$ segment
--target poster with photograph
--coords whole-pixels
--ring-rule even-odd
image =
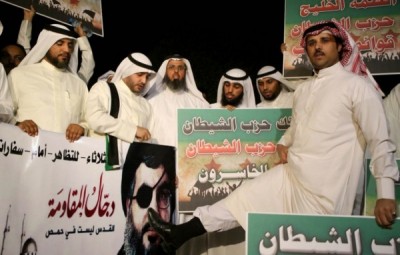
[[[400,74],[400,1],[394,0],[321,0],[286,0],[285,5],[285,15],[284,36],[283,41],[286,45],[286,50],[284,54],[283,73],[286,78],[300,78],[312,75],[312,67],[300,43],[304,31],[309,27],[319,21],[324,20],[331,20],[339,22],[349,33],[356,43],[361,52],[362,57],[372,75]]]
[[[177,160],[177,173],[179,181],[178,189],[179,207],[179,212],[192,212],[196,207],[215,203],[228,195],[247,180],[255,178],[276,165],[279,160],[276,150],[276,144],[290,124],[291,118],[291,109],[278,108],[274,109],[259,108],[255,109],[236,109],[232,111],[225,109],[178,109],[178,137]]]
[[[0,123],[0,205],[0,223],[1,255],[32,254],[132,254],[142,255],[149,254],[165,255],[161,247],[161,237],[149,227],[147,212],[149,206],[158,212],[165,221],[172,221],[175,214],[176,203],[175,198],[175,147],[144,143],[133,143],[128,145],[129,149],[122,155],[127,157],[122,170],[105,171],[105,139],[89,137],[81,137],[78,141],[71,143],[66,139],[64,134],[40,130],[38,136],[32,137],[23,132],[15,125]]]
[[[83,28],[88,35],[88,36],[92,33],[102,37],[104,37],[102,10],[101,0],[0,0],[0,1],[25,9],[30,9],[32,5],[38,14],[57,21],[66,25],[72,25],[76,22],[81,22]]]

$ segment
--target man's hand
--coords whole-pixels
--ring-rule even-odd
[[[71,142],[73,142],[79,139],[84,133],[84,128],[77,124],[69,124],[69,125],[66,131],[66,139]]]
[[[381,227],[385,228],[389,228],[394,222],[396,218],[396,201],[392,199],[378,199],[376,202],[375,208],[374,212],[376,221]]]
[[[24,9],[24,20],[28,20],[28,21],[32,22],[33,18],[34,17],[36,12],[33,6],[31,4],[30,9],[31,10],[28,10]]]
[[[25,120],[21,122],[17,122],[16,126],[18,126],[22,131],[26,133],[30,136],[34,137],[34,136],[38,135],[38,127],[36,123],[32,120]]]
[[[86,32],[84,30],[82,26],[82,22],[79,22],[79,25],[74,28],[75,32],[80,36],[78,37],[86,36]]]
[[[151,135],[148,129],[141,127],[137,127],[137,131],[135,137],[136,138],[140,141],[146,141],[150,139],[151,139]]]
[[[282,164],[287,163],[287,157],[288,151],[288,147],[281,144],[277,144],[277,150],[280,161],[276,162],[279,164]]]

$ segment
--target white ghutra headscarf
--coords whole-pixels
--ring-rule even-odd
[[[22,61],[19,66],[34,64],[39,62],[43,59],[50,48],[59,40],[66,38],[76,40],[75,34],[66,27],[66,26],[58,24],[52,24],[45,27],[39,34],[37,42],[33,48],[29,52]],[[78,46],[76,42],[74,48],[74,49],[71,55],[69,66],[69,70],[74,73],[77,73],[78,63]]]
[[[256,107],[256,103],[252,82],[250,76],[244,71],[242,69],[234,68],[235,69],[231,69],[222,75],[219,82],[217,94],[217,103],[221,103],[223,92],[223,86],[224,82],[228,81],[229,82],[237,82],[243,85],[243,97],[242,101],[238,107],[236,108],[254,108]]]
[[[151,88],[146,96],[147,99],[149,99],[160,93],[166,89],[166,85],[162,83],[166,72],[166,68],[170,60],[181,60],[185,63],[186,67],[186,72],[185,79],[188,92],[208,104],[208,103],[203,96],[200,90],[198,90],[190,63],[187,59],[177,54],[174,55],[164,60],[157,72],[156,78],[153,84],[151,84]]]
[[[148,57],[141,53],[136,52],[129,55],[120,63],[111,81],[114,83],[124,78],[133,74],[142,72],[150,74],[147,84],[141,93],[144,96],[149,90],[151,88],[150,85],[153,84],[153,80],[155,77],[155,72],[153,69],[152,63]]]

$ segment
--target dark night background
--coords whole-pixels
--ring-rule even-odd
[[[183,55],[190,61],[198,87],[206,93],[209,102],[215,102],[218,83],[221,76],[224,72],[232,68],[242,68],[254,78],[259,68],[265,65],[272,65],[282,71],[282,55],[280,51],[280,45],[283,39],[285,1],[274,1],[274,5],[266,9],[258,5],[253,6],[249,3],[237,5],[231,4],[225,8],[219,9],[210,3],[204,2],[181,3],[177,2],[160,2],[166,6],[161,6],[156,2],[144,4],[137,1],[121,1],[118,6],[111,1],[102,1],[104,32],[104,37],[94,35],[89,38],[94,55],[96,65],[93,76],[89,83],[89,87],[96,82],[97,77],[111,69],[115,70],[119,64],[130,52],[142,52],[150,58],[156,71],[166,56],[176,53]],[[4,2],[0,2],[0,19],[3,23],[4,31],[0,38],[0,46],[11,41],[16,42],[20,23],[23,17],[23,10]],[[391,88],[400,82],[400,75],[374,76],[384,92],[388,94]],[[44,24],[57,22],[37,14],[33,19],[32,46],[36,40]]]

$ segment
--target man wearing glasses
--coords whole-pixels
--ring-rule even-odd
[[[166,254],[162,249],[160,236],[150,228],[147,215],[147,209],[151,208],[158,212],[161,218],[167,222],[173,222],[173,218],[175,207],[175,151],[174,147],[144,143],[133,142],[128,151],[122,174],[121,191],[123,211],[126,217],[126,225],[124,235],[124,243],[118,253],[119,255],[130,254],[146,255],[157,254]]]

